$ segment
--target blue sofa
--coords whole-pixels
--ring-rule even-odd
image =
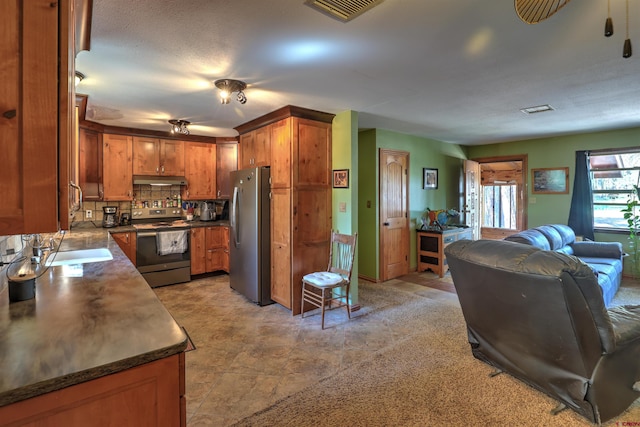
[[[504,240],[535,246],[543,250],[550,250],[564,253],[575,256],[591,267],[596,276],[602,290],[604,303],[608,307],[620,286],[622,277],[623,263],[622,259],[623,255],[622,246],[619,242],[608,242],[576,241],[574,232],[570,227],[560,224],[549,224],[527,230],[508,236]]]

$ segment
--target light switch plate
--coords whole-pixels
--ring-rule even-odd
[[[346,212],[346,202],[340,202],[339,205],[339,212]]]
[[[92,210],[86,210],[85,213],[86,218],[89,219],[93,218],[93,214]]]

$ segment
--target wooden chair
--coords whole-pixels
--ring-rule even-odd
[[[310,273],[304,276],[302,280],[302,317],[304,317],[304,306],[306,302],[321,309],[322,317],[322,329],[324,329],[325,308],[328,304],[330,310],[334,308],[346,307],[349,320],[350,318],[349,296],[350,288],[350,281],[355,254],[357,234],[351,235],[340,234],[336,231],[332,231],[328,267],[326,271]],[[332,307],[333,301],[337,301],[337,305]]]

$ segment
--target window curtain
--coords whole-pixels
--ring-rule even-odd
[[[589,240],[594,240],[593,192],[590,172],[589,155],[589,151],[576,151],[576,161],[574,182],[568,225],[574,230],[575,234]]]

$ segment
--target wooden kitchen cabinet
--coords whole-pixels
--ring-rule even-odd
[[[301,278],[310,272],[323,270],[327,267],[332,221],[331,151],[331,125],[334,115],[292,106],[288,106],[236,128],[240,135],[240,151],[244,151],[243,138],[246,133],[254,133],[254,141],[258,129],[267,132],[270,150],[269,163],[271,170],[271,299],[291,310],[294,315],[301,313]]]
[[[216,198],[221,199],[230,199],[232,190],[231,185],[230,172],[237,170],[238,160],[238,143],[216,143],[216,181],[217,189]]]
[[[195,227],[190,230],[191,236],[191,276],[201,274],[206,273],[206,264],[205,227]]]
[[[209,226],[205,227],[195,227],[191,229],[191,275],[194,275],[218,271],[222,271],[229,272],[229,227],[223,226]]]
[[[103,178],[102,174],[103,168],[103,156],[102,133],[80,127],[79,132],[79,186],[82,188],[83,201],[99,201],[103,199]]]
[[[261,166],[270,166],[271,160],[271,139],[270,128],[267,124],[266,126],[253,130],[240,136],[240,146],[241,168],[249,168]]]
[[[184,352],[92,380],[67,387],[0,408],[0,417],[3,425],[82,427],[92,425],[175,427],[173,426],[186,426],[185,373]]]
[[[449,269],[444,252],[444,248],[449,244],[455,241],[465,239],[472,239],[473,236],[471,228],[453,228],[442,231],[438,230],[417,230],[417,271],[420,272],[430,269],[442,278]]]
[[[137,250],[136,231],[132,231],[130,232],[119,232],[111,234],[112,238],[116,241],[121,250],[125,253],[135,267],[136,263],[136,248]]]
[[[185,200],[207,200],[216,199],[216,144],[193,142],[185,142],[185,176],[187,181],[187,185],[183,191],[182,198]]]
[[[206,254],[206,272],[220,271],[220,270],[228,272],[228,228],[226,234],[226,241],[225,238],[225,227],[219,226],[211,226],[205,228]]]
[[[169,140],[144,137],[133,137],[133,175],[140,175],[184,176],[185,170],[185,150],[183,141]]]
[[[103,134],[103,189],[104,193],[103,198],[106,201],[121,201],[132,200],[133,196],[132,165],[132,137],[124,135]]]
[[[68,229],[69,181],[69,154],[73,123],[73,103],[75,99],[73,84],[73,54],[69,47],[73,42],[71,29],[72,9],[69,0],[53,2],[48,0],[35,0],[27,2],[15,0],[2,0],[0,4],[0,13],[2,17],[0,53],[3,62],[0,68],[0,150],[4,159],[0,172],[0,193],[2,200],[0,207],[0,236],[30,233],[55,232],[59,228]]]

